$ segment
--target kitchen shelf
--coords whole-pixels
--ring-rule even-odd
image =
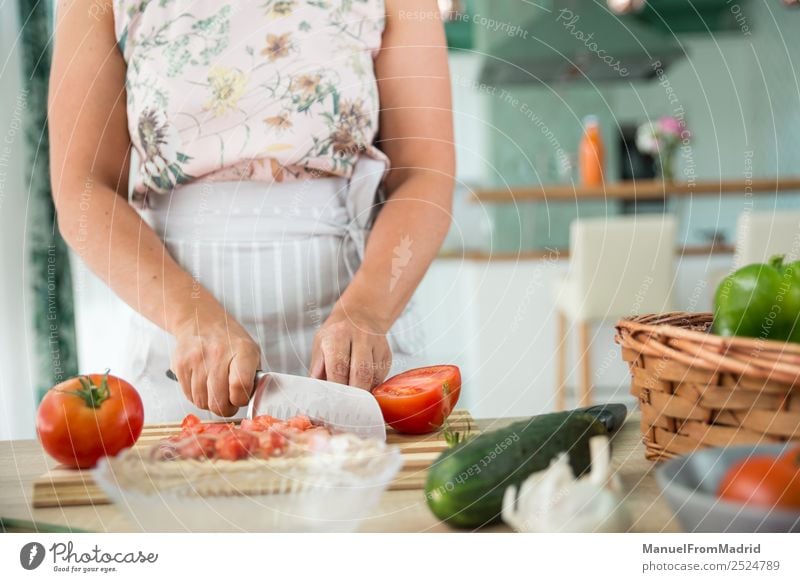
[[[456,252],[452,251],[440,253],[437,259],[483,262],[505,262],[512,261],[553,260],[555,255],[555,260],[565,260],[569,258],[569,249],[556,249],[550,250],[544,249],[542,250],[521,250],[517,252],[502,251],[504,252],[470,251]],[[701,256],[725,254],[733,254],[734,250],[733,245],[704,245],[676,247],[676,256]]]
[[[800,176],[772,179],[730,180],[707,180],[690,183],[680,182],[664,182],[660,180],[634,181],[626,181],[607,184],[603,187],[586,187],[574,185],[514,186],[505,188],[475,189],[472,193],[472,202],[509,204],[534,201],[570,201],[592,199],[659,200],[671,197],[689,197],[697,195],[708,196],[739,193],[768,194],[783,191],[800,190]]]

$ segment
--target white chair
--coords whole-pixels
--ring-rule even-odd
[[[737,222],[736,243],[734,258],[734,270],[752,263],[762,263],[768,261],[774,255],[785,255],[786,262],[797,260],[800,256],[800,212],[794,211],[775,210],[768,212],[743,212],[739,217]]]
[[[568,275],[556,285],[556,305],[558,321],[557,343],[558,369],[557,373],[556,406],[559,411],[565,409],[567,368],[566,341],[569,324],[574,323],[578,327],[581,368],[580,402],[582,406],[591,405],[591,391],[590,332],[592,323],[604,320],[616,320],[625,316],[671,310],[676,236],[676,222],[673,216],[655,215],[639,215],[622,217],[581,219],[572,222],[570,233],[570,255]]]

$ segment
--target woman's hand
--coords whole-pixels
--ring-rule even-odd
[[[311,377],[327,380],[369,390],[381,383],[388,374],[392,361],[391,349],[386,337],[386,327],[375,317],[362,311],[347,310],[338,304],[315,336],[312,350]]]
[[[243,327],[224,311],[220,305],[200,306],[182,323],[175,328],[177,344],[171,363],[172,369],[180,382],[186,397],[198,407],[223,417],[234,416],[240,407],[247,406],[253,390],[255,374],[260,364],[260,348]]]

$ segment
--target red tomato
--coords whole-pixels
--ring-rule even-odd
[[[216,449],[216,438],[199,434],[189,436],[178,443],[177,448],[178,454],[181,458],[188,459],[214,458]]]
[[[276,431],[269,430],[269,431],[258,433],[258,455],[265,458],[275,456],[280,456],[285,450],[288,444],[287,439],[282,435]]]
[[[791,466],[795,467],[800,468],[800,447],[796,447],[791,449],[782,456],[781,459],[788,462]]]
[[[218,438],[215,446],[218,459],[237,460],[246,458],[259,447],[259,438],[250,433],[242,431],[233,431]]]
[[[379,404],[385,420],[391,427],[400,432],[411,434],[419,434],[431,432],[439,429],[450,414],[458,401],[461,385],[461,377],[459,368],[450,364],[430,367],[413,369],[392,377],[372,391]]]
[[[81,376],[67,380],[49,390],[39,405],[36,422],[37,433],[44,450],[62,464],[77,468],[93,467],[102,456],[112,456],[133,445],[141,434],[144,418],[143,404],[138,392],[126,381],[107,373]]]
[[[231,424],[221,423],[209,423],[200,425],[202,428],[198,431],[204,434],[211,435],[226,435],[236,430],[235,425]]]
[[[294,428],[298,430],[303,431],[307,430],[313,427],[313,424],[308,416],[298,415],[288,420],[286,424],[291,428]]]
[[[188,414],[183,420],[181,424],[181,429],[185,429],[197,426],[197,425],[201,425],[201,420],[197,416],[193,414]]]
[[[746,459],[733,465],[725,475],[718,489],[718,496],[725,500],[768,507],[778,507],[792,509],[800,509],[800,467],[795,467],[781,459],[765,456],[759,456]]]
[[[280,422],[277,418],[267,415],[262,415],[251,419],[243,419],[240,426],[244,430],[248,430],[256,432],[269,429],[273,425]]]

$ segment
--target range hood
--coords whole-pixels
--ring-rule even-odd
[[[627,81],[654,77],[672,63],[685,57],[685,52],[673,34],[664,31],[633,15],[621,16],[609,10],[604,0],[475,0],[472,14],[476,47],[485,55],[480,77],[482,82],[493,85],[520,83],[550,83],[568,81]]]

